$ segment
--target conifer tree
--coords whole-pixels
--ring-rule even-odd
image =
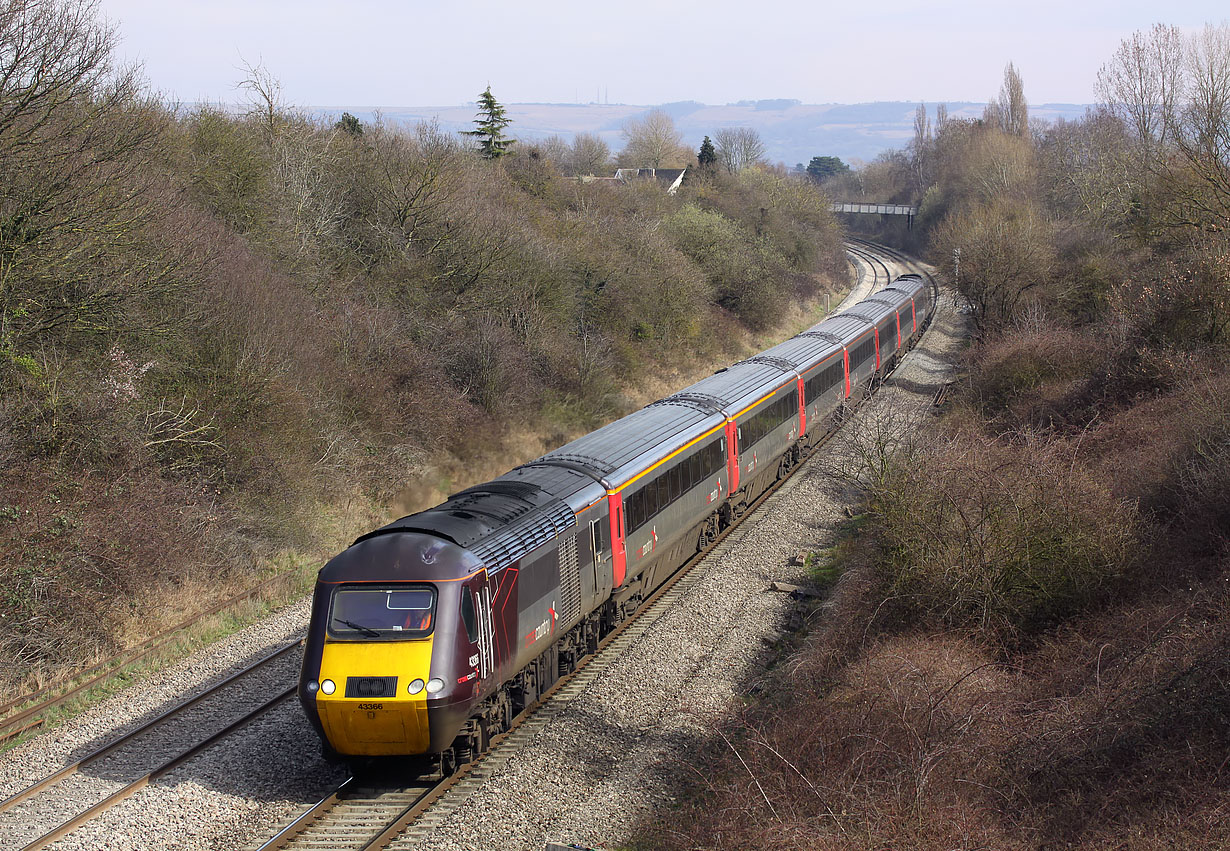
[[[334,127],[352,137],[358,137],[363,135],[363,127],[361,122],[354,116],[348,112],[343,112],[341,118],[335,123]]]
[[[707,135],[704,137],[697,156],[698,164],[701,169],[705,169],[711,167],[716,161],[717,157],[715,147]]]
[[[481,156],[490,159],[496,159],[511,152],[510,148],[517,140],[504,138],[503,129],[513,122],[506,115],[505,107],[494,98],[489,85],[479,97],[479,110],[473,122],[478,128],[473,131],[461,131],[466,135],[474,136],[479,142]]]

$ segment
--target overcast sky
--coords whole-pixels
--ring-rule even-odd
[[[1097,70],[1126,35],[1160,21],[1190,29],[1228,17],[1225,1],[1159,0],[958,0],[842,2],[823,0],[618,0],[612,4],[576,0],[429,0],[100,0],[104,14],[119,25],[124,57],[142,62],[153,87],[181,101],[235,102],[242,62],[261,62],[281,81],[287,101],[294,106],[408,106],[460,104],[471,101],[488,85],[503,103],[608,101],[612,103],[655,104],[684,100],[721,104],[746,99],[795,98],[807,103],[886,101],[985,101],[997,93],[1005,64],[1012,60],[1022,74],[1029,102],[1092,103]]]

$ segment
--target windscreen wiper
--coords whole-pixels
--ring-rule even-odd
[[[380,633],[368,627],[363,626],[348,620],[334,617],[334,621],[339,622],[359,632],[365,636],[374,638],[379,637]]]

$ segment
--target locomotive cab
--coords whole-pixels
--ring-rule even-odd
[[[469,714],[480,684],[469,663],[478,650],[474,627],[474,589],[485,582],[486,573],[473,555],[451,542],[425,534],[401,533],[364,538],[328,563],[318,577],[298,694],[310,721],[335,755],[348,758],[437,753],[448,747]]]

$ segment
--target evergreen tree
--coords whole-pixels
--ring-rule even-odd
[[[511,152],[510,149],[516,140],[505,138],[502,130],[512,122],[506,115],[505,107],[496,100],[488,87],[479,97],[479,110],[473,123],[478,127],[473,131],[461,131],[466,135],[474,136],[478,140],[482,156],[489,159],[496,159]]]
[[[838,157],[828,156],[815,156],[811,160],[806,170],[813,180],[820,181],[829,176],[849,171],[849,166]]]
[[[342,117],[334,124],[335,128],[353,137],[358,137],[363,135],[363,127],[360,121],[354,116],[348,112],[343,112]]]
[[[716,161],[717,157],[715,147],[710,138],[706,135],[703,140],[697,156],[699,167],[702,169],[710,168]]]

